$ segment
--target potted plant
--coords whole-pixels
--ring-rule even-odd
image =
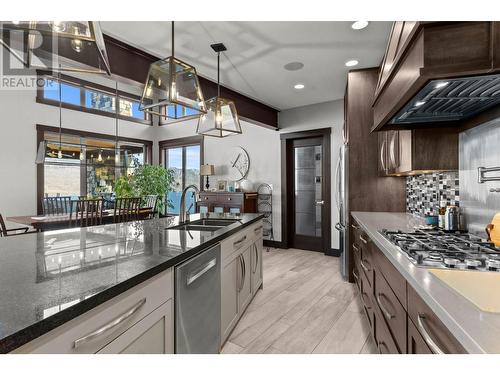
[[[159,198],[156,208],[156,212],[164,212],[166,203],[169,207],[173,207],[172,203],[166,199],[167,192],[171,190],[171,186],[174,178],[172,171],[158,165],[146,165],[148,164],[137,167],[132,174],[122,176],[115,182],[115,192],[117,197],[142,197],[148,195],[157,195]]]

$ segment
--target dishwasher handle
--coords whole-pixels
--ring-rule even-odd
[[[187,286],[191,285],[194,282],[204,274],[214,267],[216,266],[217,262],[216,258],[214,258],[201,267],[196,271],[190,274],[187,278]]]

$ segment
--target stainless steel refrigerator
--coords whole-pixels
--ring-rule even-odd
[[[340,148],[339,153],[339,159],[336,170],[336,193],[335,197],[339,216],[339,222],[334,226],[339,232],[340,259],[341,261],[341,272],[344,279],[348,281],[349,273],[349,218],[348,195],[348,184],[349,178],[348,174],[349,156],[349,145],[345,139],[344,142]]]

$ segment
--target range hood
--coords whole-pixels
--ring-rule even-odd
[[[424,123],[454,121],[464,120],[490,108],[500,103],[500,74],[492,75],[459,78],[444,80],[431,80],[390,121],[391,124],[401,124]]]
[[[384,58],[381,66],[373,105],[374,123],[371,131],[426,128],[433,127],[470,127],[500,116],[500,23],[483,21],[465,22],[414,22],[396,21],[393,26]]]

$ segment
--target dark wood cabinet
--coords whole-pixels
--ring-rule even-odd
[[[441,171],[458,170],[458,128],[447,128],[411,129],[413,130],[386,131],[378,132],[379,143],[378,168],[380,176],[405,176],[422,173],[428,173],[434,171]]]
[[[200,199],[196,204],[196,212],[203,212],[234,213],[253,213],[257,212],[257,198],[258,194],[255,192],[236,192],[232,193],[226,192],[206,192],[204,191],[200,193]]]
[[[408,285],[408,314],[410,319],[417,328],[428,345],[433,352],[441,352],[447,354],[465,353],[465,351],[461,344],[457,341],[451,333],[412,287]]]
[[[479,112],[470,117],[466,113],[450,121],[442,120],[435,122],[413,121],[400,125],[395,125],[391,121],[394,117],[429,81],[434,80],[483,75],[497,73],[500,69],[500,23],[483,21],[473,22],[412,22],[397,21],[393,25],[379,74],[373,105],[373,123],[372,130],[386,130],[450,126],[465,127],[469,123],[474,122],[474,117],[480,116]],[[498,116],[498,112],[492,107],[480,113],[490,113],[491,117]]]
[[[451,333],[410,285],[406,281],[383,253],[369,238],[359,225],[352,218],[352,235],[358,237],[353,240],[354,258],[354,265],[353,269],[363,305],[363,309],[368,319],[372,335],[380,353],[385,354],[406,353],[410,354],[449,353],[465,353],[464,349]],[[371,266],[366,268],[368,260]]]
[[[349,146],[349,189],[347,198],[349,211],[372,211],[401,212],[406,210],[406,201],[405,180],[398,178],[381,178],[377,167],[379,147],[378,133],[371,133],[370,130],[373,123],[373,113],[372,106],[378,74],[378,69],[361,69],[348,72],[346,92],[344,99],[345,113],[344,136]],[[354,234],[354,229],[350,226],[349,265],[351,283],[353,280],[352,269],[354,265],[353,256],[354,252],[352,239],[356,238],[359,243],[359,237]],[[357,270],[362,273],[361,269]]]
[[[426,343],[422,336],[409,317],[407,320],[408,331],[408,335],[407,350],[408,354],[433,354],[433,353]]]

